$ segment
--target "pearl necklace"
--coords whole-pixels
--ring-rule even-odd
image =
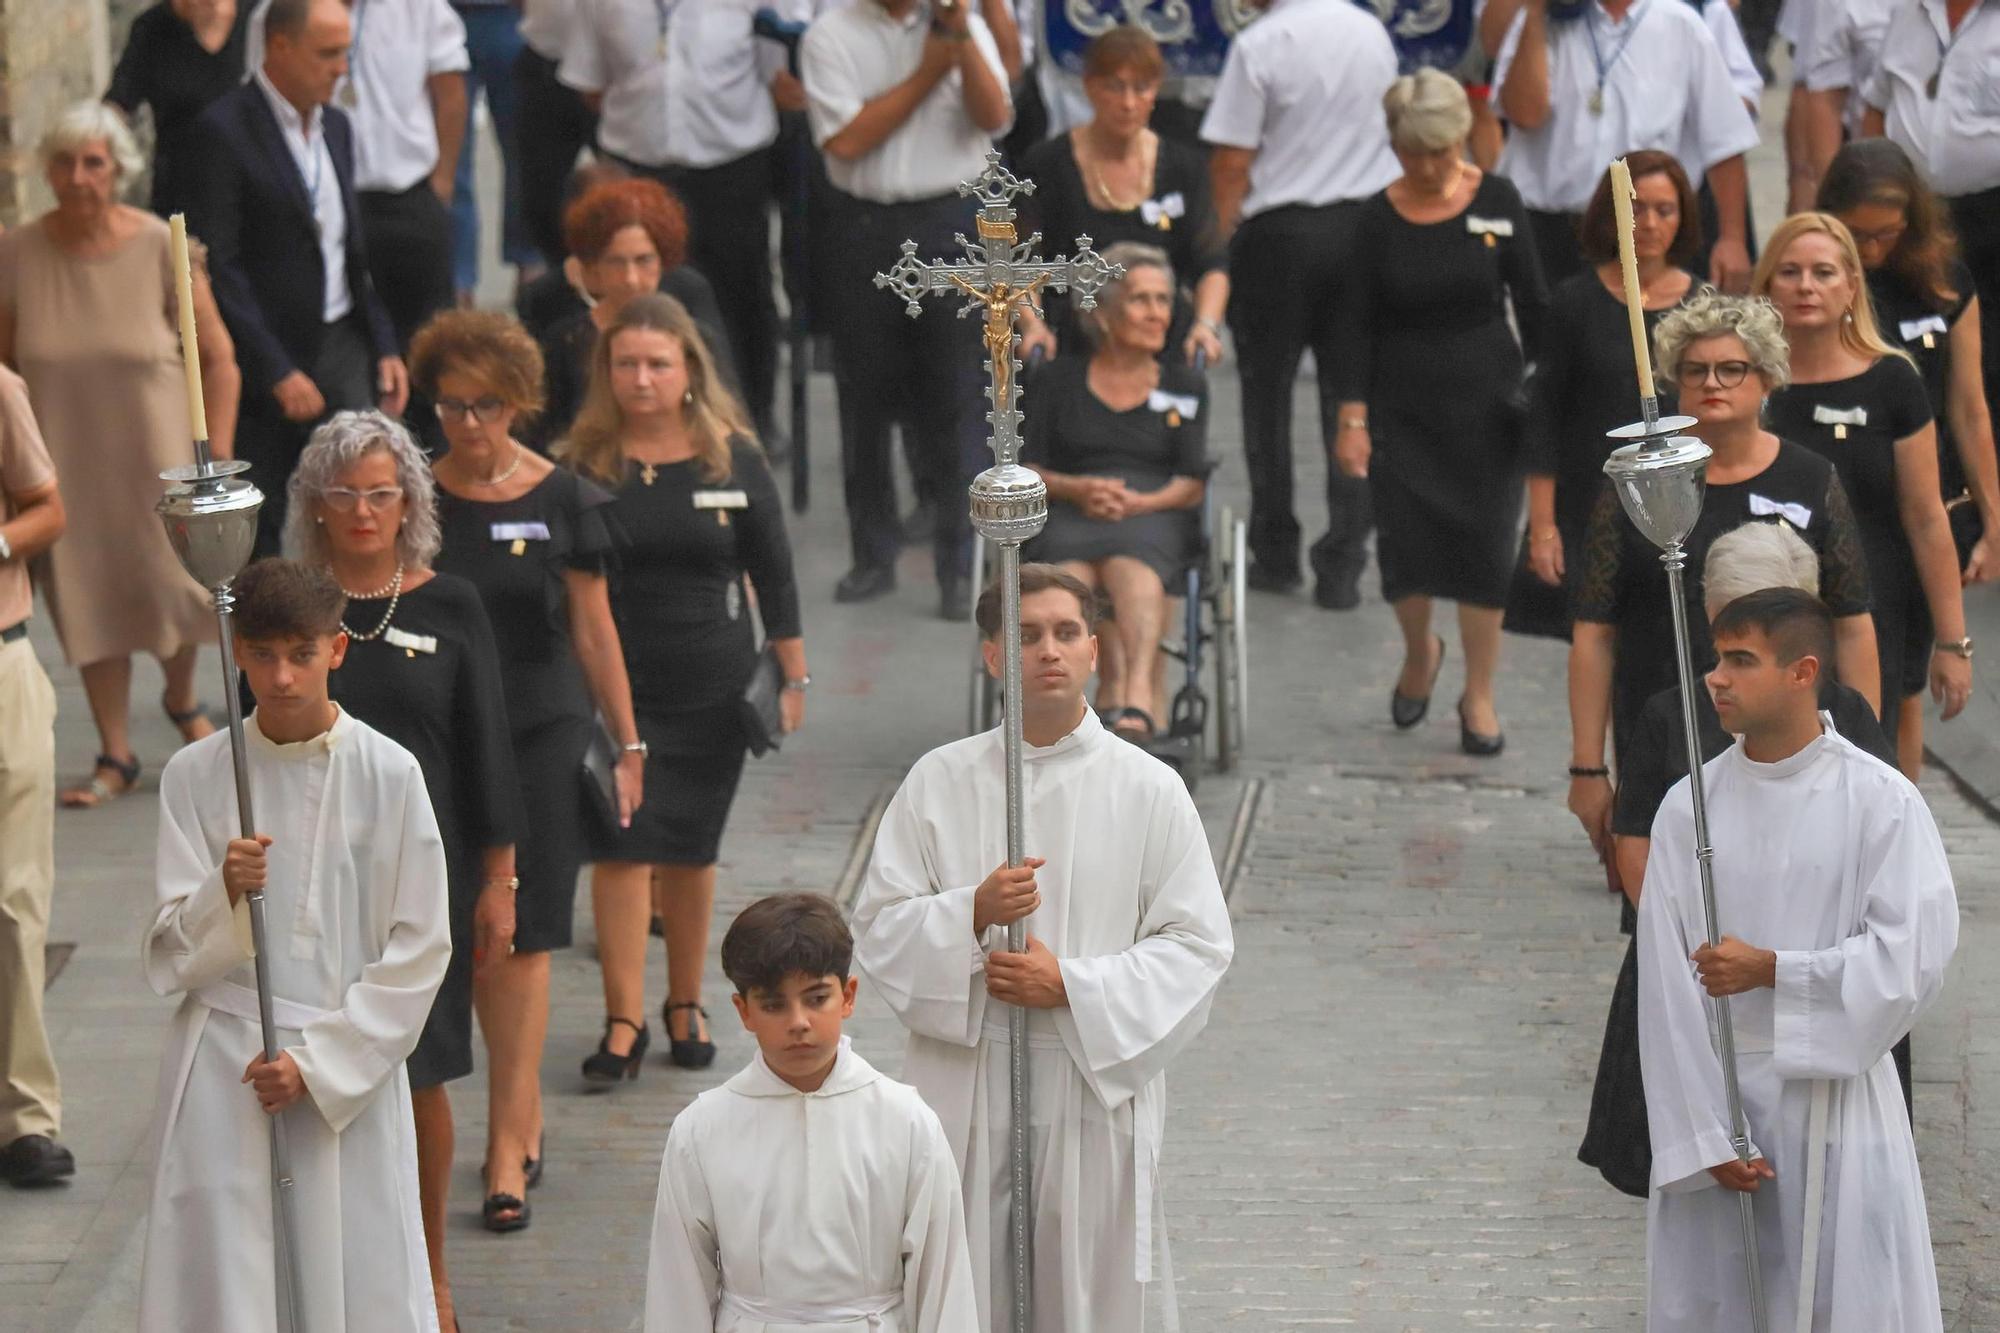
[[[353,629],[342,620],[341,629],[352,640],[358,642],[369,642],[380,638],[389,627],[399,602],[404,580],[405,567],[400,561],[392,579],[380,589],[365,593],[356,593],[343,588],[343,593],[352,601],[379,599],[386,595],[391,599],[380,621],[373,631],[364,633]]]

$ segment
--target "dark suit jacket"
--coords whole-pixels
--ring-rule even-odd
[[[202,113],[193,137],[202,150],[189,156],[189,230],[207,246],[211,283],[243,372],[245,405],[270,406],[272,386],[296,369],[310,374],[322,341],[326,275],[308,189],[261,87],[253,78],[217,100]],[[320,113],[347,219],[346,268],[354,306],[377,358],[399,354],[393,326],[372,282],[355,189],[352,127],[343,112],[328,106]]]

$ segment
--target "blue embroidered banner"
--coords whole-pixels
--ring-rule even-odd
[[[1084,50],[1094,37],[1124,22],[1143,27],[1160,42],[1173,75],[1214,76],[1221,72],[1230,40],[1262,12],[1247,0],[1043,0],[1047,49],[1065,70],[1081,72]],[[1389,30],[1405,72],[1423,66],[1451,69],[1458,64],[1474,41],[1473,0],[1355,0],[1381,18]]]

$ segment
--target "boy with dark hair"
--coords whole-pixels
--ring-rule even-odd
[[[651,1246],[645,1322],[648,1333],[865,1327],[885,1333],[966,1333],[978,1325],[956,1166],[939,1121],[913,1089],[884,1077],[852,1050],[840,1026],[853,1013],[857,982],[849,975],[853,941],[834,903],[816,894],[792,893],[760,899],[738,916],[722,941],[722,968],[735,987],[734,1005],[760,1050],[745,1071],[696,1099],[673,1123],[663,1158]]]
[[[1798,588],[1766,588],[1731,601],[1711,621],[1718,661],[1706,679],[1720,723],[1738,741],[1703,767],[1721,940],[1707,939],[1688,780],[1673,787],[1655,820],[1640,905],[1639,1011],[1641,1055],[1653,1153],[1648,1237],[1649,1329],[1656,1333],[1735,1333],[1749,1328],[1736,1193],[1756,1195],[1769,1326],[1841,1332],[1941,1329],[1939,1297],[1917,1155],[1889,1051],[1938,994],[1958,935],[1955,893],[1943,846],[1922,796],[1902,774],[1839,735],[1819,708],[1820,675],[1832,664],[1834,637],[1826,605]],[[1754,1160],[1737,1160],[1710,1021],[1709,997],[1731,997],[1740,1083]]]
[[[145,977],[159,995],[182,994],[163,1058],[157,1110],[156,1159],[140,1301],[140,1329],[262,1333],[280,1323],[268,1116],[284,1115],[293,1176],[301,1284],[296,1303],[319,1326],[412,1333],[436,1323],[417,1200],[412,1116],[404,1062],[420,1034],[449,959],[444,849],[416,759],[330,701],[327,678],[345,654],[344,595],[327,572],[289,561],[261,560],[237,579],[234,648],[257,706],[243,728],[258,836],[241,838],[231,748],[226,731],[185,747],[162,771],[156,913],[143,946]],[[264,892],[279,1058],[264,1060],[245,894]]]

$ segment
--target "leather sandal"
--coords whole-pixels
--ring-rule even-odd
[[[164,694],[161,699],[161,707],[167,718],[180,732],[183,742],[190,744],[214,733],[217,727],[205,704],[198,701],[189,709],[182,711],[173,710]],[[207,724],[208,730],[200,736],[189,736],[189,728],[199,722]]]
[[[141,773],[141,765],[136,757],[123,761],[106,754],[95,756],[93,775],[84,785],[64,790],[59,803],[68,809],[87,809],[100,807],[131,791],[136,785]],[[120,785],[113,787],[106,779],[107,774],[116,778]]]

